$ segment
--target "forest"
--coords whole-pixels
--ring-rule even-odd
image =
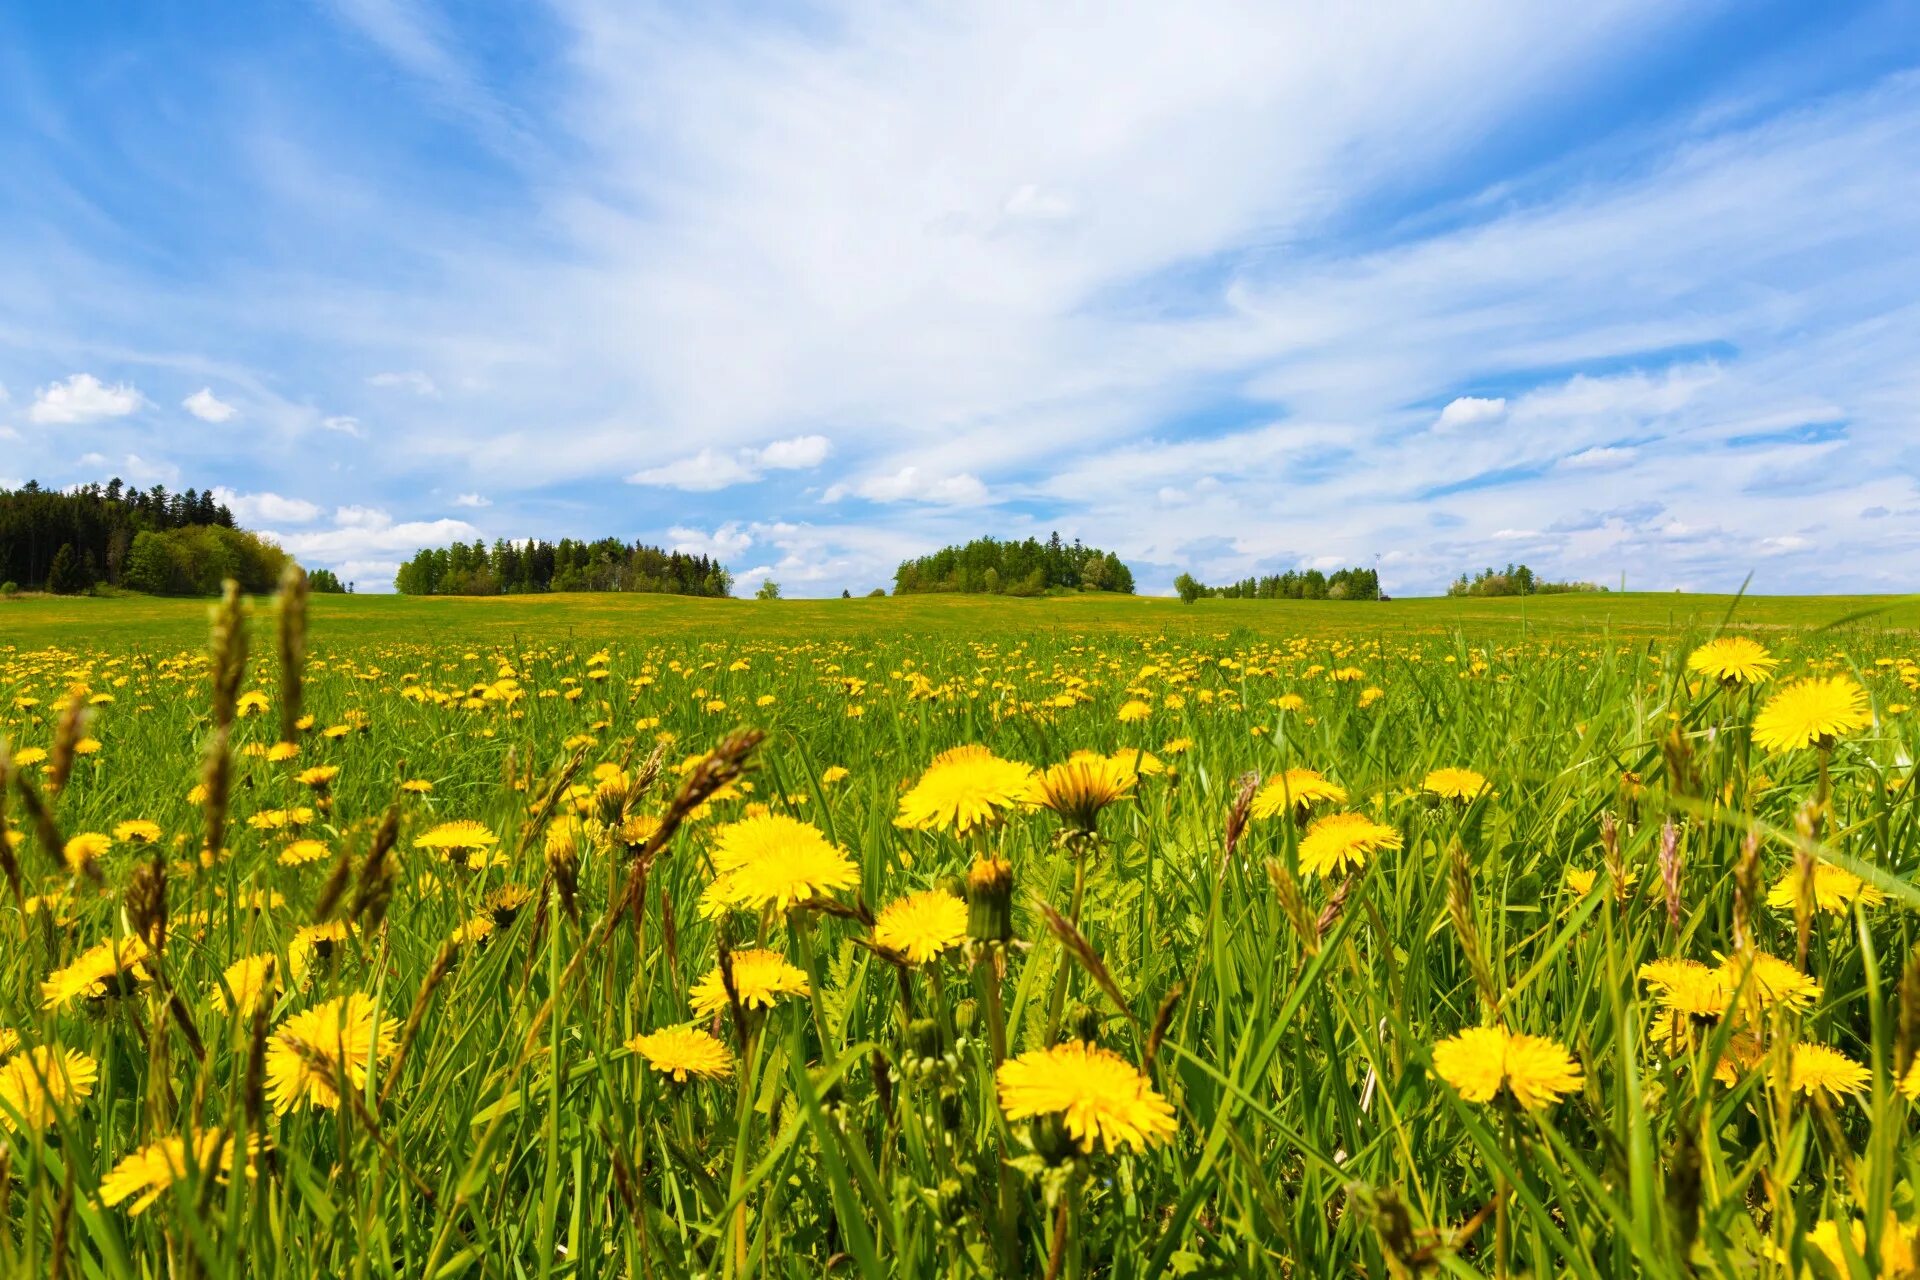
[[[214,594],[223,578],[233,577],[249,592],[272,590],[287,556],[271,543],[236,527],[231,511],[217,501],[211,488],[170,493],[162,484],[143,490],[115,478],[105,485],[89,484],[66,490],[48,489],[31,480],[17,489],[0,489],[0,585],[17,590],[47,590],[59,594],[81,594],[101,584],[157,594]]]
[[[1189,603],[1201,598],[1340,600],[1377,600],[1382,599],[1377,570],[1355,567],[1336,570],[1331,575],[1315,569],[1248,578],[1222,586],[1209,586],[1184,573],[1177,577],[1174,585],[1181,599]]]
[[[1056,531],[1045,544],[1031,537],[1019,542],[984,537],[901,563],[895,574],[895,595],[942,592],[1039,595],[1057,591],[1104,591],[1132,595],[1135,589],[1132,572],[1115,554],[1075,542],[1064,543]]]
[[[588,542],[563,537],[557,544],[539,540],[454,543],[450,547],[422,549],[400,567],[395,579],[396,590],[407,595],[491,595],[554,592],[632,592],[724,597],[731,592],[732,574],[712,558],[609,538]]]

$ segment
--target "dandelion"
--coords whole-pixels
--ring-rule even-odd
[[[1032,770],[1028,765],[999,758],[983,746],[971,745],[951,749],[936,756],[918,782],[902,797],[896,824],[907,829],[951,830],[960,835],[999,824],[1006,813],[1027,799]]]
[[[1823,1045],[1802,1043],[1793,1046],[1788,1075],[1788,1086],[1791,1091],[1812,1096],[1849,1094],[1856,1095],[1865,1094],[1871,1076],[1868,1069],[1839,1051]]]
[[[851,776],[849,771],[845,766],[833,765],[825,769],[821,774],[819,780],[822,785],[833,785],[845,780]]]
[[[163,833],[159,825],[153,821],[142,819],[134,819],[118,823],[113,829],[113,841],[125,844],[151,844],[159,841]]]
[[[1152,712],[1151,704],[1139,699],[1133,699],[1124,703],[1118,710],[1117,717],[1120,723],[1135,723],[1149,718]]]
[[[1096,831],[1099,812],[1108,805],[1130,797],[1138,776],[1134,770],[1106,757],[1092,756],[1078,758],[1050,766],[1032,777],[1028,798],[1030,804],[1053,811],[1063,819],[1071,831],[1083,833]]]
[[[1139,1149],[1170,1138],[1177,1130],[1173,1108],[1129,1062],[1110,1050],[1080,1041],[1068,1041],[1050,1048],[1026,1052],[1001,1064],[995,1077],[1001,1110],[1010,1121],[1058,1115],[1083,1152],[1124,1147]]]
[[[1747,637],[1728,636],[1716,638],[1697,648],[1688,656],[1687,665],[1690,671],[1729,687],[1758,685],[1768,680],[1779,661],[1757,642]]]
[[[31,1133],[47,1130],[62,1111],[69,1110],[91,1095],[99,1068],[94,1059],[81,1052],[44,1044],[13,1056],[0,1065],[0,1125],[12,1133],[24,1128]]]
[[[266,759],[271,763],[284,763],[297,757],[301,750],[297,743],[286,741],[282,741],[274,744],[266,750]]]
[[[1920,1275],[1920,1229],[1902,1224],[1894,1213],[1889,1210],[1880,1239],[1879,1259],[1870,1268],[1872,1274],[1885,1280],[1909,1280]],[[1806,1244],[1829,1264],[1835,1277],[1854,1274],[1849,1257],[1859,1262],[1867,1261],[1868,1245],[1865,1224],[1856,1219],[1846,1226],[1848,1248],[1843,1249],[1841,1241],[1842,1224],[1831,1219],[1820,1221],[1805,1237]],[[1769,1246],[1769,1256],[1778,1263],[1787,1264],[1790,1258],[1776,1247]]]
[[[343,921],[330,921],[302,927],[295,934],[289,945],[289,970],[295,983],[302,983],[316,966],[325,964],[332,958],[338,946],[351,936],[353,926]]]
[[[213,988],[212,999],[215,1008],[222,1013],[238,1010],[251,1011],[262,1003],[271,1001],[278,991],[277,958],[271,953],[263,953],[238,959],[224,970],[222,984]]]
[[[316,1108],[337,1109],[340,1101],[336,1083],[344,1076],[348,1086],[357,1091],[365,1087],[370,1062],[386,1061],[397,1051],[398,1020],[380,1018],[374,1002],[364,994],[355,993],[322,1003],[285,1019],[269,1039],[266,1057],[267,1090],[276,1114],[284,1114],[303,1101]]]
[[[859,873],[844,851],[830,843],[816,827],[783,815],[764,814],[726,825],[718,833],[712,858],[718,875],[702,898],[703,909],[716,913],[731,907],[785,911],[796,904],[858,883]]]
[[[1814,746],[1829,747],[1836,737],[1871,726],[1872,717],[1865,690],[1848,675],[1825,677],[1809,677],[1783,687],[1771,697],[1753,721],[1753,742],[1771,752],[1789,751]]]
[[[70,871],[79,872],[90,866],[111,849],[113,842],[109,836],[96,832],[82,832],[67,839],[62,850],[64,860]]]
[[[732,1074],[734,1062],[732,1053],[728,1046],[705,1031],[689,1027],[670,1027],[646,1034],[637,1035],[625,1042],[627,1048],[644,1059],[657,1071],[669,1077],[677,1084],[685,1083],[689,1078],[714,1081],[725,1079]]]
[[[308,864],[328,857],[331,851],[323,840],[308,838],[294,841],[288,844],[278,856],[277,861],[281,866],[299,866]]]
[[[1349,795],[1343,786],[1325,778],[1319,771],[1306,768],[1291,768],[1269,779],[1255,795],[1250,812],[1253,817],[1263,819],[1291,812],[1302,815],[1318,804],[1344,804]]]
[[[747,949],[732,953],[731,964],[733,984],[741,1006],[750,1010],[770,1007],[782,996],[806,997],[811,994],[807,975],[777,952],[765,949]],[[718,963],[694,985],[691,995],[692,1012],[699,1017],[709,1017],[729,1007],[726,985]]]
[[[100,1182],[101,1203],[111,1207],[138,1195],[127,1212],[138,1217],[172,1186],[186,1178],[189,1165],[187,1140],[173,1135],[150,1144],[125,1156]],[[203,1174],[213,1169],[223,1176],[232,1170],[236,1145],[233,1137],[218,1130],[207,1130],[194,1135],[192,1165]],[[249,1161],[247,1172],[250,1177],[254,1172]]]
[[[462,819],[439,824],[417,838],[414,843],[416,848],[448,852],[469,852],[487,849],[498,844],[498,836],[485,826],[475,821]]]
[[[1813,896],[1816,909],[1836,915],[1848,915],[1854,902],[1871,907],[1886,901],[1884,892],[1843,868],[1824,861],[1815,861],[1812,865]],[[1779,910],[1791,911],[1795,909],[1805,877],[1799,867],[1790,869],[1770,889],[1767,895],[1767,905]]]
[[[968,908],[963,900],[943,890],[929,890],[908,895],[889,904],[880,912],[873,929],[873,940],[876,945],[903,956],[912,964],[924,966],[967,939]]]
[[[326,791],[338,777],[340,771],[338,766],[330,765],[321,765],[307,768],[295,775],[295,781],[315,791]]]
[[[41,984],[43,1007],[52,1010],[64,1009],[78,999],[98,999],[127,992],[149,979],[142,962],[149,955],[146,943],[136,936],[117,939],[107,939],[84,952],[68,965],[51,973]]]
[[[1476,1027],[1436,1044],[1433,1051],[1434,1071],[1466,1101],[1486,1104],[1504,1087],[1523,1108],[1538,1109],[1581,1087],[1583,1075],[1574,1057],[1555,1041],[1542,1037],[1509,1032],[1499,1027]]]
[[[1300,870],[1303,877],[1324,876],[1362,867],[1374,853],[1402,847],[1402,836],[1393,827],[1378,823],[1361,813],[1345,812],[1329,815],[1314,822],[1300,840],[1298,851]]]
[[[1473,770],[1459,767],[1443,767],[1429,772],[1422,781],[1421,788],[1426,793],[1444,799],[1465,802],[1476,798],[1487,789],[1487,779],[1481,774]]]

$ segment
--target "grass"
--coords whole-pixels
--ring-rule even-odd
[[[1862,1258],[1911,1239],[1919,1171],[1903,1083],[1920,1022],[1920,979],[1902,976],[1916,943],[1912,604],[1877,600],[1612,596],[1375,605],[949,598],[763,603],[593,596],[497,600],[314,599],[306,639],[298,757],[270,762],[289,688],[265,603],[245,663],[208,653],[205,601],[35,599],[0,602],[0,737],[48,757],[20,767],[7,797],[22,888],[0,905],[0,1027],[94,1063],[98,1079],[41,1124],[26,1112],[44,1078],[1,1067],[0,1274],[280,1276],[1693,1275],[1877,1274]],[[898,827],[903,792],[944,749],[971,742],[1021,763],[1145,749],[1168,767],[1128,780],[1087,839],[1047,810],[1017,805],[978,833]],[[1087,1150],[1053,1120],[1010,1117],[995,1087],[997,1061],[1077,1038],[1106,1047],[1172,1108],[1170,1134]],[[719,839],[759,806],[811,825],[847,854],[853,880],[791,910],[703,910]],[[988,854],[1011,862],[1014,941],[904,968],[871,942],[870,914],[912,891],[940,890]],[[1504,1088],[1482,1102],[1434,1069],[1434,1046],[1481,1024],[1546,1038],[1572,1055],[1582,1079],[1548,1106],[1525,1108]],[[1676,1021],[1638,971],[1651,960],[1741,956],[1745,945],[1783,959],[1820,988],[1797,1002],[1728,983],[1723,1008]],[[1764,751],[1748,730],[1768,692],[1809,673],[1857,680],[1874,717],[1824,748]],[[251,1175],[221,1179],[197,1157],[139,1214],[102,1180],[148,1144],[217,1130],[261,1143]],[[694,1020],[688,997],[725,956],[764,945],[806,974],[810,992]],[[164,960],[53,1008],[39,984],[101,942],[153,924],[156,880],[165,884]],[[1688,676],[1685,656],[1729,615],[1782,661],[1759,694]],[[675,1084],[628,1045],[636,1035],[695,1022],[729,1049],[729,1077]],[[1337,807],[1366,813],[1399,839],[1348,869],[1315,875],[1300,846],[1312,820]],[[394,1034],[343,1061],[323,1033],[277,1037],[300,1012],[355,993],[374,1000]],[[1348,794],[1310,815],[1248,816],[1243,778],[1314,767]],[[228,964],[271,954],[281,981],[256,1019],[218,1012]],[[1839,870],[1832,912],[1763,898],[1818,859]],[[67,868],[66,842],[138,818],[158,826],[156,845],[115,838],[85,874]],[[1814,1045],[1845,1055],[1859,1078],[1796,1088],[1795,1055]],[[418,843],[448,821],[473,820],[496,840],[478,858]],[[267,1084],[333,1082],[347,1103],[274,1107]],[[1488,789],[1450,800],[1423,788],[1436,768],[1475,769]],[[190,802],[189,789],[230,758],[230,801]],[[320,841],[320,857],[282,861],[297,839]],[[197,858],[212,824],[226,824],[219,855]],[[318,789],[299,770],[338,768]]]

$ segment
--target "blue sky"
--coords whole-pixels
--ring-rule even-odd
[[[1207,579],[1377,561],[1389,591],[1434,593],[1460,570],[1521,559],[1548,574],[1656,589],[1909,590],[1920,580],[1920,31],[1909,4],[1380,4],[1357,17],[1280,4],[670,5],[339,0],[332,4],[6,6],[0,33],[0,482],[217,484],[246,522],[373,590],[418,546],[475,538],[612,534],[716,553],[749,585],[770,574],[792,595],[887,583],[898,559],[977,534],[1061,533],[1118,550],[1152,591],[1186,568]]]

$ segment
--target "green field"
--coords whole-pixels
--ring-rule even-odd
[[[1369,604],[953,597],[772,603],[600,595],[496,599],[315,598],[303,655],[284,665],[275,602],[255,602],[249,653],[209,642],[207,601],[32,598],[0,602],[0,734],[15,761],[0,826],[0,1014],[0,1275],[285,1277],[1345,1276],[1900,1276],[1920,1219],[1920,1068],[1917,606],[1907,600],[1619,595]],[[1688,660],[1721,626],[1766,647],[1742,682]]]
[[[1528,634],[1670,636],[1717,627],[1730,616],[1748,629],[1770,632],[1814,629],[1852,620],[1859,631],[1908,630],[1920,625],[1920,597],[1852,596],[1771,597],[1664,593],[1601,593],[1506,599],[1424,598],[1355,603],[1208,599],[1187,606],[1172,598],[1093,595],[1033,599],[950,595],[767,602],[621,594],[565,594],[485,598],[407,597],[392,595],[320,596],[313,600],[313,628],[318,639],[375,642],[417,639],[607,637],[640,634],[768,639],[924,633],[1108,632],[1141,629],[1172,634],[1215,633],[1405,636],[1459,629],[1478,635],[1520,637]],[[0,644],[97,643],[198,644],[205,635],[207,601],[130,596],[111,598],[32,596],[0,601]]]

